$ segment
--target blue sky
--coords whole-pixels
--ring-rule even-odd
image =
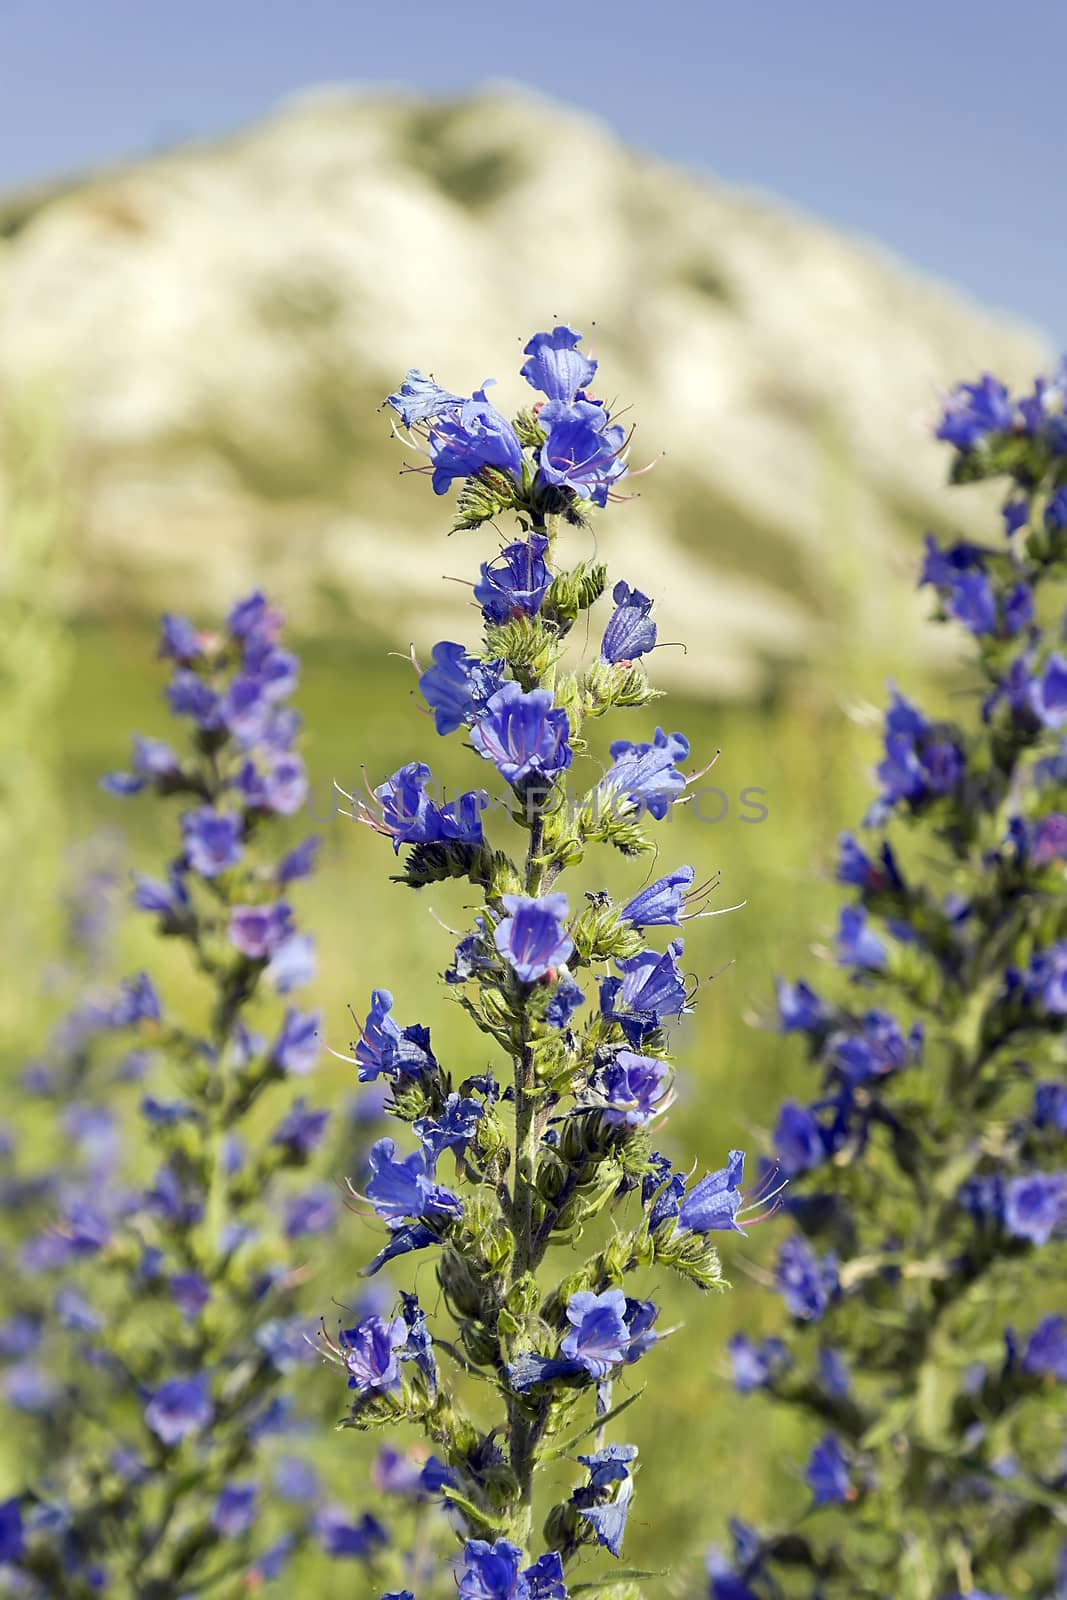
[[[1050,0],[1008,8],[985,0],[898,0],[889,5],[840,0],[762,0],[622,0],[614,6],[543,0],[530,4],[363,0],[156,0],[0,0],[0,188],[138,153],[185,138],[225,131],[262,114],[287,94],[322,82],[395,83],[448,94],[490,79],[519,81],[598,114],[628,142],[732,181],[761,188],[845,227],[868,235],[985,301],[1023,314],[1067,346],[1067,185],[1064,180],[1067,7]]]

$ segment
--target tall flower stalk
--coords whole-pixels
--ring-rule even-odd
[[[794,1522],[766,1535],[736,1521],[732,1557],[713,1553],[708,1571],[713,1600],[768,1600],[791,1596],[998,1600],[1025,1594],[1047,1600],[1067,1594],[1067,1323],[1063,1289],[1067,1255],[1067,1088],[1064,1020],[1067,1015],[1067,744],[1067,663],[1063,644],[1067,538],[1067,367],[1018,400],[990,375],[951,394],[938,434],[953,449],[952,482],[1006,481],[1002,537],[941,548],[930,539],[920,581],[936,594],[937,621],[956,625],[971,648],[964,718],[930,716],[895,690],[887,716],[878,795],[865,820],[867,836],[842,836],[836,877],[849,892],[832,955],[847,981],[833,1000],[803,983],[779,985],[780,1027],[805,1039],[819,1085],[812,1102],[783,1104],[772,1137],[797,1230],[781,1246],[775,1277],[791,1321],[782,1338],[735,1337],[730,1350],[738,1389],[768,1391],[807,1423],[812,1439]]]
[[[221,633],[200,631],[180,617],[164,618],[160,652],[173,669],[167,691],[171,710],[190,732],[184,750],[150,737],[134,740],[132,769],[104,780],[116,796],[149,795],[177,805],[177,852],[159,877],[136,876],[132,900],[165,940],[185,948],[201,991],[178,1008],[165,999],[177,967],[165,982],[142,971],[110,991],[96,985],[67,1017],[25,1087],[57,1099],[66,1146],[50,1171],[39,1170],[40,1144],[9,1150],[2,1199],[22,1242],[5,1271],[11,1315],[0,1326],[5,1399],[19,1414],[25,1487],[0,1507],[0,1569],[19,1594],[79,1599],[102,1592],[158,1600],[187,1595],[236,1595],[280,1572],[292,1551],[311,1534],[328,1553],[373,1558],[386,1536],[379,1524],[321,1505],[312,1467],[279,1443],[296,1419],[281,1387],[292,1367],[316,1359],[299,1297],[311,1239],[332,1226],[341,1208],[334,1185],[308,1181],[307,1170],[328,1134],[329,1116],[292,1092],[314,1068],[319,1051],[317,1014],[294,1005],[293,993],[313,975],[312,941],[297,928],[289,895],[314,866],[314,839],[280,853],[271,838],[303,806],[307,780],[295,743],[300,722],[288,704],[299,663],[280,643],[281,614],[257,593],[233,608]]]
[[[481,905],[444,975],[448,991],[492,1046],[489,1066],[463,1074],[438,1063],[425,1026],[395,1021],[389,992],[377,989],[351,1054],[362,1080],[387,1079],[392,1113],[414,1140],[381,1139],[370,1152],[371,1176],[351,1203],[374,1211],[388,1230],[370,1271],[411,1252],[429,1250],[453,1329],[431,1328],[415,1293],[404,1293],[395,1317],[368,1316],[326,1338],[326,1351],[348,1376],[353,1428],[418,1423],[434,1452],[427,1469],[461,1542],[443,1561],[397,1560],[393,1597],[561,1600],[579,1561],[585,1569],[598,1545],[619,1559],[634,1485],[636,1448],[616,1439],[616,1421],[636,1397],[628,1372],[664,1339],[654,1301],[627,1291],[634,1273],[668,1267],[704,1291],[722,1285],[713,1232],[741,1229],[743,1155],[694,1183],[653,1150],[655,1126],[672,1099],[669,1030],[695,998],[683,971],[681,937],[657,950],[655,936],[703,913],[708,892],[685,865],[617,904],[603,891],[572,904],[559,882],[596,845],[610,845],[632,862],[655,850],[648,828],[686,798],[688,741],[658,729],[650,741],[615,740],[606,770],[586,758],[585,725],[617,709],[646,707],[654,697],[643,663],[657,642],[650,598],[619,580],[595,658],[570,666],[564,654],[569,634],[606,589],[606,568],[594,560],[560,570],[557,531],[605,505],[627,472],[625,430],[591,394],[597,369],[574,330],[560,326],[529,341],[522,373],[538,399],[511,422],[480,391],[464,399],[413,370],[388,402],[439,495],[460,483],[455,527],[470,528],[513,516],[519,533],[482,567],[473,591],[485,628],[477,644],[438,643],[418,682],[441,736],[463,732],[489,783],[446,802],[425,763],[411,762],[352,804],[352,815],[390,840],[401,861],[398,881],[416,888],[451,878],[470,882]],[[643,1575],[624,1568],[584,1577],[583,1589],[626,1595]],[[538,1493],[543,1468],[569,1463],[572,1485],[553,1504]],[[612,1217],[589,1256],[575,1266],[576,1246],[602,1212]],[[491,843],[484,822],[503,794],[501,843]]]

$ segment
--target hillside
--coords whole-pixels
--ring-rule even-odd
[[[889,661],[913,648],[916,605],[904,550],[926,523],[944,523],[943,462],[928,433],[940,388],[987,365],[1020,380],[1048,357],[1035,334],[981,311],[869,246],[783,208],[634,154],[593,121],[523,92],[500,88],[460,103],[429,103],[397,93],[324,92],[284,106],[274,117],[225,142],[192,146],[0,205],[0,399],[10,407],[48,391],[67,428],[76,555],[69,605],[79,610],[208,603],[261,580],[281,591],[298,620],[422,646],[459,625],[440,600],[440,572],[465,573],[490,550],[430,542],[447,525],[448,507],[396,472],[403,456],[376,406],[409,365],[426,365],[452,389],[497,376],[502,407],[523,399],[519,347],[529,332],[563,318],[587,330],[612,393],[633,405],[635,466],[666,453],[610,527],[614,563],[658,598],[662,639],[688,639],[690,653],[664,652],[663,668],[704,692],[749,695],[779,669],[853,647]]]

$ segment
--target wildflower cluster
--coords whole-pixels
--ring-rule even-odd
[[[540,398],[512,424],[480,392],[464,400],[413,371],[389,401],[416,446],[426,450],[438,493],[459,479],[460,522],[471,526],[506,509],[515,513],[521,535],[483,565],[474,593],[485,627],[477,646],[439,642],[418,683],[441,736],[464,732],[474,754],[507,784],[517,859],[484,836],[485,792],[475,787],[448,805],[433,799],[429,767],[409,762],[353,806],[353,815],[387,837],[402,860],[399,880],[415,887],[455,877],[476,888],[481,907],[443,974],[448,991],[486,1039],[488,1055],[466,1074],[438,1061],[425,1026],[395,1018],[390,993],[376,989],[351,1055],[362,1081],[386,1079],[403,1136],[381,1139],[370,1152],[370,1175],[356,1199],[380,1218],[384,1241],[368,1272],[412,1252],[431,1252],[451,1330],[433,1329],[415,1293],[402,1294],[393,1317],[367,1316],[326,1336],[324,1348],[348,1380],[353,1428],[418,1424],[435,1453],[405,1475],[418,1499],[442,1502],[462,1547],[445,1565],[415,1548],[397,1567],[391,1599],[459,1594],[465,1600],[565,1600],[571,1570],[588,1546],[620,1556],[634,1487],[636,1448],[606,1439],[613,1419],[636,1397],[616,1390],[663,1338],[655,1302],[629,1290],[637,1270],[668,1266],[703,1290],[721,1284],[714,1233],[741,1229],[743,1155],[692,1183],[652,1148],[654,1128],[672,1099],[668,1030],[692,1005],[679,936],[660,949],[645,941],[701,912],[707,892],[687,866],[645,886],[623,905],[601,891],[574,905],[556,884],[593,844],[610,843],[631,859],[653,850],[645,825],[685,799],[687,740],[659,730],[646,742],[619,739],[579,805],[567,804],[565,784],[584,756],[587,719],[654,698],[641,662],[657,641],[650,598],[618,582],[596,659],[569,670],[562,660],[570,631],[606,588],[602,565],[557,566],[557,526],[604,502],[626,472],[622,430],[590,392],[596,368],[569,327],[532,338],[522,372]],[[570,1463],[578,1481],[535,1520],[535,1479],[541,1466]],[[575,1247],[592,1221],[610,1209],[616,1224],[603,1245],[577,1266]],[[624,1596],[636,1574],[619,1569],[582,1587]],[[540,1271],[553,1246],[568,1247],[563,1278]]]
[[[931,716],[894,691],[866,837],[843,836],[836,874],[851,896],[841,915],[834,955],[849,983],[835,1002],[801,982],[778,987],[781,1030],[803,1037],[819,1084],[810,1103],[785,1102],[772,1136],[796,1228],[778,1253],[775,1281],[791,1321],[787,1335],[757,1342],[738,1334],[730,1349],[738,1389],[767,1391],[810,1422],[814,1443],[804,1472],[805,1509],[786,1531],[764,1535],[735,1522],[733,1555],[709,1558],[710,1593],[718,1600],[920,1594],[938,1600],[1061,1596],[1065,1591],[1067,1335],[1063,1287],[1067,1255],[1067,903],[1063,897],[1067,844],[1067,663],[1062,612],[1067,561],[1067,367],[1019,401],[990,376],[951,395],[938,433],[953,449],[953,482],[1007,479],[1003,542],[929,544],[920,582],[935,591],[939,621],[952,620],[972,636],[976,715],[966,722]]]
[[[186,1000],[179,1016],[164,998],[166,985],[141,971],[114,988],[90,990],[57,1028],[47,1059],[26,1071],[25,1090],[54,1102],[63,1143],[46,1171],[35,1147],[7,1149],[3,1209],[19,1235],[13,1260],[5,1264],[5,1319],[0,1325],[3,1399],[18,1414],[26,1487],[0,1507],[0,1564],[13,1593],[81,1597],[101,1592],[152,1597],[234,1592],[276,1574],[308,1534],[333,1554],[341,1536],[331,1507],[308,1510],[317,1493],[313,1467],[279,1443],[294,1423],[280,1384],[293,1368],[316,1359],[297,1295],[312,1237],[332,1227],[341,1205],[333,1187],[306,1177],[330,1121],[298,1092],[318,1059],[318,1017],[294,998],[313,973],[314,948],[296,924],[289,895],[312,870],[315,840],[272,855],[268,838],[303,802],[306,782],[290,698],[298,662],[280,643],[281,616],[258,593],[233,609],[221,634],[200,632],[181,617],[164,618],[160,652],[173,669],[167,693],[173,713],[191,730],[184,752],[156,739],[136,739],[130,769],[103,780],[112,794],[174,797],[179,809],[180,846],[164,874],[134,879],[133,903],[167,939],[185,947],[202,985],[202,1002]],[[369,1551],[385,1540],[380,1528],[359,1525]]]

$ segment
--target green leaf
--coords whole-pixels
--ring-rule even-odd
[[[557,1460],[567,1455],[583,1440],[601,1429],[624,1412],[642,1396],[646,1389],[643,1387],[585,1427],[549,1455],[541,1458],[545,1460]]]

